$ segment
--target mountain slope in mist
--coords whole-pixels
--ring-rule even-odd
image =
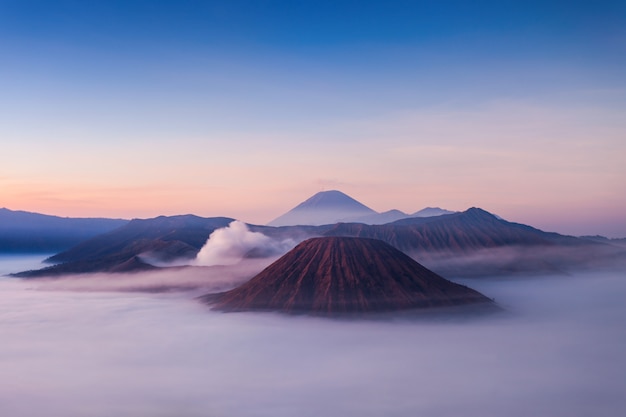
[[[204,297],[217,309],[227,311],[265,310],[291,313],[300,312],[328,315],[375,312],[481,303],[492,303],[488,298],[473,290],[446,280],[418,263],[400,251],[379,240],[359,238],[326,237],[306,240],[276,261],[248,282],[228,292]]]
[[[323,236],[347,236],[380,239],[403,251],[435,271],[446,276],[461,277],[500,276],[514,274],[566,273],[589,267],[593,268],[626,264],[626,253],[623,246],[605,241],[594,241],[542,231],[526,225],[506,221],[480,208],[472,208],[463,212],[426,218],[415,217],[403,219],[384,225],[370,225],[351,223],[340,223],[323,232]]]
[[[160,261],[169,261],[179,258],[194,258],[211,233],[218,228],[225,227],[234,220],[226,217],[204,218],[192,215],[162,216],[151,219],[134,219],[124,226],[110,232],[97,236],[49,258],[48,262],[60,263],[38,271],[30,271],[16,275],[29,277],[72,273],[99,272],[128,272],[154,268],[145,259],[154,258]]]
[[[276,242],[292,241],[291,247],[307,238],[325,236],[361,237],[379,239],[408,254],[438,273],[452,277],[498,275],[513,273],[562,273],[590,264],[597,266],[604,264],[625,263],[626,254],[623,245],[606,239],[579,238],[541,231],[530,226],[506,221],[480,208],[472,208],[463,212],[439,216],[407,218],[383,225],[370,225],[359,223],[341,223],[318,226],[283,226],[279,227],[248,225],[251,232],[260,232]],[[213,230],[225,227],[233,221],[229,218],[204,218],[188,215],[132,221],[125,226],[82,243],[51,258],[50,261],[63,263],[43,270],[25,273],[21,276],[38,276],[88,272],[138,270],[179,258],[194,259]]]
[[[100,234],[105,233],[127,224],[129,220],[98,218],[67,218],[23,211],[15,211],[0,207],[0,252],[51,252],[63,250],[72,247],[80,242]]]
[[[400,220],[410,218],[416,218],[433,217],[456,213],[456,212],[435,207],[427,207],[412,214],[408,214],[395,209],[380,213],[371,214],[367,216],[341,219],[341,222],[356,223],[364,223],[370,225],[381,225],[391,223]]]
[[[485,248],[516,245],[526,246],[537,245],[577,245],[588,243],[577,238],[542,231],[525,225],[514,223],[499,219],[492,214],[479,208],[470,208],[464,212],[430,217],[417,217],[402,219],[385,225],[371,225],[352,223],[340,223],[324,233],[325,236],[343,236],[364,237],[382,240],[403,251],[408,252],[419,250],[424,251],[448,251],[458,253],[465,253]]]

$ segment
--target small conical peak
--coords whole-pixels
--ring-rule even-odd
[[[380,240],[350,237],[320,237],[304,241],[242,286],[222,294],[206,297],[217,309],[228,311],[265,310],[293,313],[300,312],[327,315],[375,312],[492,302],[479,293],[466,287],[450,282],[424,267],[400,251]]]

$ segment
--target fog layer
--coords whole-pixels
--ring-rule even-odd
[[[5,275],[19,272],[27,270],[39,269],[44,267],[43,261],[53,254],[43,254],[39,253],[33,254],[5,254],[0,253],[0,278]]]
[[[242,259],[235,265],[218,265],[206,267],[190,266],[160,268],[152,271],[137,273],[95,273],[73,274],[48,278],[27,278],[40,290],[103,291],[142,292],[166,292],[195,291],[199,294],[219,292],[229,290],[247,281],[272,262],[276,260],[276,257],[255,259]]]
[[[550,278],[542,277],[512,280],[475,280],[462,282],[497,300],[510,314],[470,319],[356,322],[265,314],[213,312],[184,293],[166,294],[46,291],[39,280],[23,281],[7,278],[0,279],[0,415],[19,417],[42,415],[53,417],[168,416],[266,416],[270,417],[367,416],[509,416],[587,417],[620,415],[626,407],[626,361],[623,354],[626,350],[626,281],[622,272]]]

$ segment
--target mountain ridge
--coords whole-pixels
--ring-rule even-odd
[[[13,210],[3,207],[0,211],[0,252],[57,252],[71,247],[87,239],[114,229],[128,223],[126,219],[114,219],[95,217],[78,218],[57,216],[18,210]]]
[[[155,268],[139,258],[143,255],[150,254],[164,262],[171,261],[180,258],[194,258],[212,232],[231,223],[235,219],[224,217],[204,218],[193,215],[178,215],[176,216],[161,216],[150,219],[133,219],[124,226],[80,243],[73,247],[48,258],[48,262],[58,264],[41,270],[15,274],[16,276],[31,277],[89,272],[127,272]]]
[[[590,260],[600,261],[622,257],[623,245],[604,240],[579,238],[541,231],[530,226],[506,221],[480,208],[471,208],[465,211],[438,216],[408,218],[381,225],[369,225],[361,223],[340,223],[318,226],[270,226],[248,225],[249,231],[258,232],[280,242],[289,240],[295,244],[312,237],[361,237],[381,240],[408,254],[438,272],[457,277],[466,276],[495,275],[512,271],[526,271],[563,272]],[[139,270],[145,261],[126,263],[134,257],[165,263],[181,258],[190,260],[195,257],[212,231],[226,226],[234,219],[225,217],[205,218],[192,215],[134,219],[125,226],[83,242],[50,258],[51,262],[62,263],[46,269],[25,273],[20,276],[40,276],[87,272],[111,271],[122,272],[125,264]],[[503,258],[493,255],[472,258],[472,254],[485,252],[505,254]],[[458,260],[466,256],[473,269]]]
[[[436,207],[426,207],[416,212],[406,216],[407,217],[430,217],[444,215],[449,214],[453,214],[456,212]]]
[[[266,224],[270,226],[324,225],[342,222],[352,222],[370,224],[383,224],[409,217],[429,217],[455,213],[455,212],[435,207],[426,207],[412,214],[408,214],[399,210],[394,209],[383,212],[378,212],[365,205],[352,197],[338,190],[330,190],[316,193],[290,210]]]

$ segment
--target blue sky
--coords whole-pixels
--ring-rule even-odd
[[[477,205],[515,220],[562,232],[626,235],[626,196],[625,125],[621,119],[626,110],[626,2],[440,1],[219,1],[0,1],[0,138],[5,152],[0,157],[0,179],[8,208],[76,215],[116,215],[125,217],[192,212],[203,215],[230,215],[262,224],[322,188],[339,188],[378,210],[397,208],[412,212],[431,204],[458,210]],[[560,214],[574,206],[577,212],[564,219]],[[128,200],[139,193],[144,204]]]

